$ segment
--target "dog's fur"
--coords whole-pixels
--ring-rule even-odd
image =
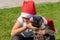
[[[50,36],[52,36],[54,35],[54,31],[50,30],[48,26],[43,24],[42,25],[40,28],[40,30],[48,30],[48,33],[46,34],[50,35],[47,37],[46,35],[44,36],[45,35],[35,34],[34,40],[50,40]],[[35,30],[34,32],[36,33]]]

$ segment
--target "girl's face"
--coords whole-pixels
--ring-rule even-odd
[[[27,23],[29,22],[29,18],[27,18],[23,17],[23,21]]]

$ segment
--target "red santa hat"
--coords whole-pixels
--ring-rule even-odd
[[[35,4],[33,1],[24,1],[22,8],[21,16],[24,17],[29,18],[35,15],[36,15]]]
[[[53,20],[52,20],[48,18],[46,18],[47,23],[49,26],[51,30],[55,31],[55,29],[54,25]]]

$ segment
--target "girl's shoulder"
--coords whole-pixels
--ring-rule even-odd
[[[23,20],[21,16],[19,16],[17,20],[18,21],[22,24],[23,24]]]

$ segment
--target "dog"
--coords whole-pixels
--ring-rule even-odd
[[[39,28],[39,31],[44,30],[48,30],[48,33],[44,35],[39,34],[35,33],[38,31],[33,31],[35,35],[34,38],[34,40],[50,40],[50,37],[54,35],[54,31],[50,30],[48,25],[45,25],[43,22],[43,20],[41,16],[34,16],[33,19],[32,23],[31,21],[32,25],[33,26]]]

